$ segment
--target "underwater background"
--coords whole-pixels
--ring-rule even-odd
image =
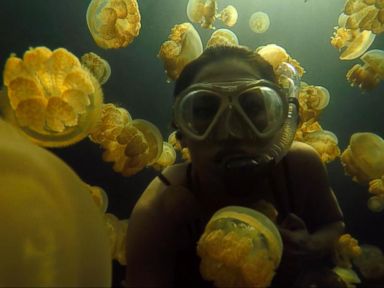
[[[78,57],[91,51],[108,61],[112,70],[111,77],[103,87],[105,102],[118,104],[128,110],[133,117],[147,120],[158,126],[165,140],[172,131],[170,127],[173,83],[167,83],[162,62],[157,57],[160,45],[166,40],[172,27],[176,24],[187,22],[186,7],[189,0],[138,0],[141,17],[141,27],[140,34],[127,48],[103,50],[96,45],[87,27],[86,16],[89,0],[14,0],[0,2],[0,67],[2,72],[6,60],[13,52],[20,58],[29,47],[45,46],[53,50],[63,46]],[[330,40],[339,15],[343,9],[345,0],[251,0],[218,0],[219,9],[231,4],[238,10],[239,18],[237,24],[230,29],[237,35],[240,44],[254,49],[259,46],[273,43],[283,47],[293,58],[297,59],[306,71],[302,80],[310,84],[326,87],[330,93],[330,103],[321,114],[319,121],[323,129],[331,131],[338,136],[340,150],[345,150],[353,133],[360,132],[372,132],[384,138],[384,83],[380,83],[376,89],[364,93],[356,87],[351,87],[344,76],[354,64],[362,62],[358,59],[347,61],[339,60],[339,51],[330,45]],[[157,172],[150,168],[146,169],[131,177],[124,177],[112,170],[112,165],[103,161],[101,157],[102,148],[87,139],[67,148],[50,149],[73,168],[83,181],[91,185],[101,186],[107,192],[109,199],[108,212],[115,214],[120,219],[128,218],[135,202]],[[327,165],[330,181],[344,213],[348,232],[362,244],[372,244],[384,249],[384,212],[376,213],[369,211],[366,203],[369,196],[368,187],[352,182],[351,177],[345,174],[339,158]],[[255,11],[263,11],[269,15],[271,23],[269,30],[262,34],[256,34],[248,27],[248,19]],[[204,47],[213,30],[203,29],[197,24],[193,24],[201,36]],[[124,268],[114,262],[114,283],[118,283],[123,279]],[[378,35],[369,49],[384,49],[384,35]],[[215,28],[227,28],[222,22],[216,21]]]

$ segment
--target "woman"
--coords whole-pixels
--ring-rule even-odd
[[[271,203],[278,212],[277,222],[284,244],[283,259],[272,285],[278,287],[298,286],[301,278],[308,283],[306,267],[315,267],[309,263],[323,263],[332,250],[333,244],[344,229],[343,218],[336,199],[329,186],[325,169],[316,152],[310,147],[302,143],[293,142],[297,113],[297,80],[284,69],[276,76],[271,66],[257,54],[243,47],[216,47],[207,48],[203,54],[185,67],[175,85],[174,122],[181,145],[190,149],[191,163],[174,164],[153,180],[137,202],[131,215],[127,238],[127,270],[126,279],[128,287],[208,287],[212,284],[202,279],[199,272],[199,260],[196,254],[196,243],[213,213],[223,207],[231,205],[243,206],[256,209],[260,200]]]

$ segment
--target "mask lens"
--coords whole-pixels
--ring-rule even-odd
[[[181,115],[185,125],[186,125],[191,132],[197,135],[203,135],[207,130],[211,124],[215,117],[219,109],[220,105],[220,100],[219,96],[209,91],[203,90],[199,90],[191,93],[185,96],[181,104]]]
[[[276,91],[268,87],[255,87],[245,91],[240,95],[238,100],[241,107],[243,111],[256,129],[263,134],[279,128],[282,122],[284,114],[283,105],[281,97]]]

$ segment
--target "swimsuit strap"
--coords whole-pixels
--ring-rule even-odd
[[[161,182],[167,186],[170,186],[171,184],[171,182],[160,172],[157,176],[161,181]]]

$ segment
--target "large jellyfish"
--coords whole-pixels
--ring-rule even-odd
[[[187,15],[189,20],[194,23],[200,23],[202,28],[214,29],[213,24],[216,18],[217,10],[217,0],[189,0],[187,6]]]
[[[141,26],[141,18],[139,8],[136,0],[92,0],[88,7],[86,16],[88,27],[94,40],[98,46],[105,49],[114,48],[120,48],[125,47],[131,43],[139,34]]]
[[[249,26],[253,32],[258,33],[262,33],[266,32],[269,28],[270,24],[270,20],[268,14],[260,11],[252,14],[249,20]]]
[[[176,80],[184,67],[188,63],[196,58],[202,53],[203,49],[201,39],[198,33],[194,28],[192,24],[185,22],[187,23],[178,24],[173,27],[167,41],[166,41],[161,45],[158,57],[164,61],[164,65],[165,71],[169,79]]]
[[[235,33],[230,30],[222,28],[223,29],[218,29],[213,32],[211,36],[207,42],[207,47],[220,45],[221,46],[238,46],[239,44],[238,39]]]
[[[347,17],[343,12],[339,17],[339,26],[335,27],[336,31],[331,38],[331,45],[336,48],[340,50],[345,47],[339,58],[342,60],[349,60],[354,59],[361,56],[365,52],[369,49],[375,38],[375,34],[368,30],[352,29],[345,27],[346,23]]]
[[[373,133],[365,132],[360,133],[355,133],[351,136],[349,145],[341,155],[341,162],[346,173],[351,176],[353,181],[363,184],[367,184],[370,180],[379,179],[384,175],[384,158],[384,140],[379,136]]]
[[[384,33],[384,4],[383,0],[348,0],[345,5],[344,12],[348,17],[346,21],[346,28],[351,29],[356,29],[367,30],[371,31],[376,34]]]
[[[282,254],[282,241],[279,233],[275,225],[263,214],[248,208],[236,206],[230,206],[219,210],[212,217],[206,226],[203,234],[198,241],[197,250],[198,254],[201,258],[200,269],[203,277],[208,280],[213,281],[216,287],[268,287],[272,281],[275,271],[279,264]]]
[[[223,9],[217,16],[217,18],[221,19],[224,23],[226,25],[230,27],[234,26],[236,23],[238,18],[238,14],[237,10],[234,6],[230,5],[229,5]]]
[[[299,99],[300,108],[299,110],[300,120],[303,122],[307,121],[313,118],[317,119],[321,111],[329,104],[330,96],[329,91],[325,87],[319,86],[309,85],[305,82],[301,82],[301,85],[298,99]]]
[[[109,63],[105,60],[96,54],[92,52],[88,52],[90,53],[86,53],[81,57],[81,61],[82,65],[86,67],[99,82],[101,85],[107,82],[111,74],[111,69]]]
[[[256,52],[272,65],[275,72],[277,71],[277,69],[282,62],[287,62],[294,66],[300,77],[305,73],[303,67],[301,67],[299,62],[291,57],[286,51],[284,48],[275,44],[268,44],[268,45],[257,47]]]
[[[364,63],[364,65],[356,64],[348,71],[346,76],[348,81],[350,82],[352,86],[357,86],[364,90],[369,90],[373,89],[378,85],[381,80],[384,80],[384,50],[373,49],[367,52],[360,58]]]
[[[7,59],[3,75],[6,94],[0,97],[0,107],[6,120],[17,126],[34,142],[42,146],[51,147],[60,147],[73,144],[85,138],[95,125],[100,115],[103,99],[100,85],[87,69],[83,68],[78,58],[64,48],[59,48],[53,51],[45,47],[38,47],[24,52],[23,60],[13,55]]]
[[[76,175],[74,171],[61,160],[47,150],[33,144],[13,127],[0,119],[0,156],[1,160],[0,171],[1,192],[0,197],[0,232],[1,236],[0,247],[0,282],[2,287],[107,287],[111,285],[111,260],[107,233],[101,212],[95,204],[83,181]]]

